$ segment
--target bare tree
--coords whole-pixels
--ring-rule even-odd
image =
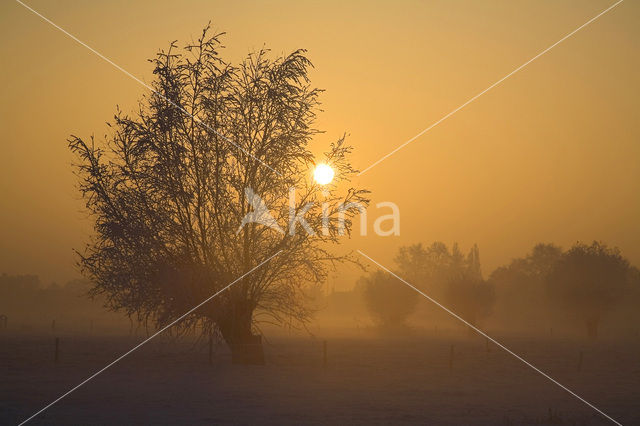
[[[355,172],[348,159],[351,149],[342,138],[331,145],[323,160],[334,168],[337,179],[322,188],[309,178],[315,160],[307,145],[319,131],[313,127],[322,91],[309,85],[308,70],[312,65],[303,49],[271,60],[266,49],[251,54],[236,67],[220,57],[222,33],[211,36],[207,26],[198,40],[179,50],[175,42],[151,60],[155,77],[152,94],[141,99],[137,112],[130,117],[118,110],[111,125],[112,131],[101,143],[72,136],[68,145],[77,158],[77,173],[87,208],[95,222],[95,237],[79,255],[81,269],[94,283],[93,293],[107,295],[109,307],[158,326],[165,325],[277,252],[276,257],[179,323],[179,331],[198,329],[205,333],[217,332],[232,346],[252,340],[255,322],[260,319],[281,324],[293,320],[304,325],[312,313],[305,302],[303,287],[323,280],[333,263],[352,259],[347,255],[334,253],[329,247],[341,236],[338,216],[341,203],[367,203],[366,191],[347,187],[349,179]],[[256,194],[270,210],[280,230],[256,223],[240,224],[243,217],[253,210]],[[295,228],[302,213],[312,232]],[[343,227],[349,232],[354,210],[349,210]]]
[[[573,313],[581,317],[585,322],[588,336],[593,340],[597,337],[599,324],[605,313],[616,305],[628,290],[634,272],[628,261],[623,257],[617,248],[610,248],[599,242],[594,242],[590,245],[578,243],[562,255],[548,275],[547,282],[550,296],[562,310]]]

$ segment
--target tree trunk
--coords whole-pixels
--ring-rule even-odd
[[[233,364],[245,364],[264,365],[264,354],[260,335],[253,335],[251,329],[253,308],[245,301],[235,302],[233,309],[219,325],[222,335],[231,350]]]
[[[598,331],[599,319],[597,318],[588,318],[586,323],[588,336],[591,340],[595,340],[597,339]]]

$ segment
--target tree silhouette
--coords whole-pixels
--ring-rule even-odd
[[[133,117],[117,111],[110,134],[101,143],[72,136],[68,145],[78,159],[76,168],[85,204],[95,223],[95,236],[79,256],[80,269],[94,282],[93,294],[106,294],[109,306],[157,326],[167,324],[276,253],[280,254],[183,320],[177,327],[179,332],[198,329],[205,333],[219,333],[232,346],[251,341],[255,320],[266,320],[278,323],[308,321],[312,312],[305,302],[303,287],[323,280],[333,262],[353,260],[350,256],[332,253],[327,243],[337,243],[340,232],[339,213],[341,203],[367,203],[364,190],[343,188],[355,172],[348,159],[351,149],[342,138],[331,145],[323,160],[335,169],[336,180],[321,188],[309,178],[315,160],[307,145],[319,131],[313,127],[322,91],[309,85],[308,69],[312,66],[303,49],[271,60],[265,48],[249,55],[237,67],[221,59],[221,34],[211,35],[207,26],[198,40],[179,50],[175,42],[153,59],[153,94],[143,97]],[[241,224],[242,218],[255,209],[255,194],[269,209],[281,231],[256,223]],[[295,227],[302,212],[311,232]],[[354,210],[347,210],[344,228],[349,233]]]
[[[507,265],[499,267],[492,272],[488,280],[495,288],[502,303],[498,303],[500,312],[505,321],[512,323],[521,323],[528,326],[540,327],[540,322],[544,320],[549,321],[549,297],[546,286],[546,281],[548,275],[562,255],[562,249],[556,245],[539,243],[523,258],[516,258]]]
[[[481,271],[478,246],[474,244],[465,258],[456,242],[450,249],[443,242],[435,242],[428,246],[417,244],[400,248],[395,260],[401,274],[436,299],[441,301],[449,306],[467,320],[472,323],[488,315],[494,302],[494,295],[493,286],[483,280]]]
[[[444,301],[450,309],[454,311],[471,324],[477,325],[478,321],[489,315],[495,300],[495,295],[494,290],[491,284],[469,271],[462,271],[457,275],[452,277],[448,280],[445,292]]]
[[[495,293],[492,285],[483,279],[481,270],[478,247],[474,244],[465,259],[455,244],[452,250],[453,265],[445,286],[444,295],[444,302],[454,311],[471,324],[476,325],[478,321],[490,314],[495,300]]]
[[[419,294],[408,287],[390,274],[382,271],[376,271],[368,276],[362,277],[357,284],[363,289],[363,294],[365,302],[370,314],[378,324],[384,328],[390,329],[405,326],[406,320],[411,313],[413,313],[419,300]]]
[[[628,289],[628,285],[633,271],[628,262],[620,253],[617,248],[610,248],[599,242],[594,242],[590,245],[577,243],[561,257],[550,272],[547,280],[550,297],[564,310],[572,312],[582,317],[585,322],[588,336],[593,339],[597,338],[599,324],[604,314],[617,304]]]
[[[452,255],[446,245],[441,242],[435,242],[428,246],[425,246],[421,243],[400,247],[394,260],[398,267],[400,273],[408,280],[416,285],[437,293],[441,291],[444,284],[450,276],[453,265]]]
[[[394,260],[398,268],[398,273],[418,288],[420,288],[430,296],[451,308],[472,324],[490,313],[495,299],[492,285],[483,279],[481,271],[478,246],[474,244],[466,257],[455,242],[450,249],[443,242],[435,242],[428,246],[420,243],[400,248]],[[402,303],[408,308],[408,312],[403,311],[391,301],[391,283],[387,276],[373,275],[365,280],[369,292],[365,294],[370,311],[382,322],[389,322],[396,318],[406,318],[415,308],[415,303]]]

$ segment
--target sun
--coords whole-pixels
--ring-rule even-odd
[[[329,184],[333,180],[334,176],[334,171],[329,165],[325,164],[318,164],[314,171],[314,180],[318,183],[322,185]]]

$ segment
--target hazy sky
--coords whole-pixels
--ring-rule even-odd
[[[357,184],[373,190],[373,202],[394,201],[401,209],[401,236],[384,238],[373,235],[349,241],[348,248],[361,248],[373,257],[389,263],[398,246],[420,241],[458,241],[465,250],[474,243],[479,244],[485,273],[515,256],[521,256],[538,241],[555,242],[566,247],[576,241],[599,239],[617,246],[636,264],[640,264],[640,168],[639,79],[640,7],[635,1],[625,2],[358,179]],[[111,2],[51,1],[27,0],[29,5],[146,82],[151,80],[151,65],[145,60],[173,40],[185,41],[198,34],[209,20],[226,35],[227,57],[235,61],[264,44],[278,54],[305,47],[315,65],[313,84],[326,89],[318,127],[328,131],[313,143],[319,152],[345,131],[356,148],[355,165],[363,169],[594,16],[615,1],[518,1],[260,2]],[[74,183],[66,141],[69,134],[101,137],[117,105],[130,112],[146,89],[18,4],[9,0],[0,4],[1,107],[0,182],[0,273],[38,273],[44,281],[64,281],[75,276],[73,248],[81,248],[91,231]],[[369,230],[378,213],[372,206],[369,216]]]

